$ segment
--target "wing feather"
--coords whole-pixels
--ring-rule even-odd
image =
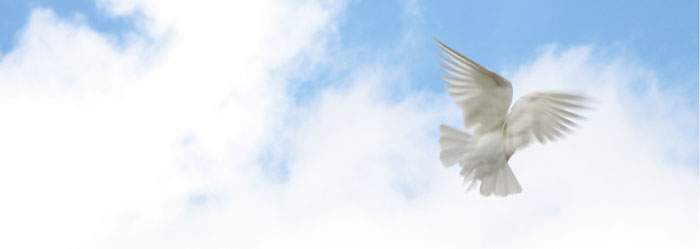
[[[587,109],[585,103],[589,100],[585,97],[571,94],[544,92],[538,92],[524,96],[517,101],[506,118],[505,131],[508,146],[511,153],[518,148],[528,145],[533,137],[541,143],[545,143],[549,141],[554,141],[559,138],[572,131],[572,127],[578,126],[573,120],[578,120],[585,119],[580,115],[573,112],[577,110]]]
[[[512,100],[512,85],[508,80],[482,66],[439,41],[436,39],[436,44],[445,56],[438,54],[439,57],[444,64],[439,64],[445,71],[452,75],[442,75],[443,79],[451,84],[445,85],[451,97],[455,99],[458,106],[462,109],[464,118],[464,125],[466,129],[477,128],[476,133],[500,127],[505,121],[506,116]]]

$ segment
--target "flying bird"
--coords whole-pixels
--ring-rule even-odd
[[[450,96],[456,100],[458,106],[462,109],[464,126],[467,132],[444,125],[440,125],[440,137],[439,141],[441,148],[440,159],[443,165],[447,167],[457,164],[461,167],[460,173],[464,178],[465,183],[470,183],[467,191],[475,188],[480,182],[479,192],[486,197],[492,194],[499,196],[520,193],[522,189],[508,163],[512,155],[518,150],[532,143],[535,139],[542,144],[562,137],[577,125],[574,121],[583,117],[573,112],[584,108],[588,98],[574,94],[550,92],[533,92],[522,97],[508,110],[512,101],[512,85],[507,79],[475,62],[439,41],[435,40],[438,47],[446,57],[438,53],[439,58],[446,64],[439,64],[450,75],[442,74],[443,78],[451,84],[445,84]]]

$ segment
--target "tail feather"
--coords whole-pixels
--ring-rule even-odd
[[[450,127],[441,124],[440,129],[441,134],[439,142],[441,146],[440,160],[444,166],[451,166],[458,163],[466,158],[468,154],[469,146],[471,138],[469,134]]]
[[[492,194],[499,196],[506,196],[510,194],[520,193],[522,189],[520,185],[514,175],[509,165],[506,164],[491,174],[484,176],[480,178],[481,183],[480,192],[483,195],[488,196]]]
[[[496,174],[489,174],[491,175],[482,176],[484,177],[480,178],[481,183],[480,188],[480,193],[483,195],[487,196],[491,194],[494,191],[496,183]]]
[[[493,193],[496,195],[502,196],[507,194],[508,189],[509,185],[507,179],[506,180],[505,170],[500,170],[495,173],[496,177],[496,181]]]
[[[511,194],[520,193],[522,190],[510,167],[507,163],[507,159],[497,162],[479,160],[469,156],[473,151],[474,142],[471,136],[467,133],[445,125],[441,125],[439,142],[441,147],[440,159],[443,165],[448,167],[453,165],[458,164],[463,168],[460,173],[464,178],[465,183],[470,182],[467,192],[480,184],[479,191],[482,195],[488,196],[492,194],[499,196],[505,196]]]

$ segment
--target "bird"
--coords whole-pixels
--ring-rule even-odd
[[[578,126],[577,122],[586,118],[575,112],[589,108],[590,98],[577,94],[557,92],[534,92],[523,96],[511,106],[513,91],[511,81],[490,70],[435,39],[436,45],[443,54],[437,53],[441,61],[440,67],[450,74],[441,73],[442,78],[449,83],[444,85],[448,92],[462,111],[464,130],[457,129],[443,124],[439,127],[440,161],[446,168],[458,164],[461,168],[460,174],[464,179],[464,184],[469,183],[467,192],[479,185],[479,193],[484,196],[504,196],[521,193],[522,189],[508,162],[515,152],[529,145],[535,140],[543,144],[561,138]]]

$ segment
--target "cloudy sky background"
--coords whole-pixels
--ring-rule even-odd
[[[380,1],[147,1],[125,0],[69,1],[0,1],[0,247],[9,248],[561,248],[696,248],[699,243],[698,184],[698,1],[590,1],[566,4],[560,1]],[[534,145],[515,154],[510,163],[524,191],[508,198],[485,198],[473,192],[467,193],[456,168],[442,168],[438,159],[438,125],[460,125],[460,112],[443,89],[433,36],[513,81],[515,98],[533,90],[581,92],[596,99],[595,108],[574,134],[555,144]]]

